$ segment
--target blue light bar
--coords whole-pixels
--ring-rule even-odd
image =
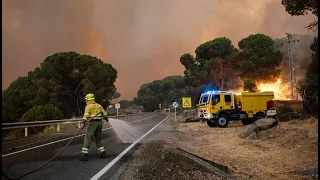
[[[214,94],[227,93],[232,93],[233,95],[233,91],[208,91],[204,93],[207,94]]]

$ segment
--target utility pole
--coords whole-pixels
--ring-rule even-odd
[[[291,94],[291,100],[296,100],[298,99],[298,95],[296,85],[296,80],[295,69],[293,60],[292,51],[292,42],[299,42],[299,40],[293,40],[292,37],[293,35],[289,33],[286,33],[288,40],[288,49],[289,65],[290,76]]]

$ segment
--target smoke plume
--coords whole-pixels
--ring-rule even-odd
[[[306,16],[292,17],[287,13],[279,0],[260,1],[254,0],[230,1],[192,0],[195,4],[187,0],[116,0],[83,0],[79,1],[71,0],[3,0],[3,26],[2,30],[3,44],[3,54],[2,89],[7,88],[10,82],[21,76],[25,76],[36,67],[48,56],[57,52],[76,51],[82,54],[88,54],[96,56],[104,61],[112,64],[118,71],[118,78],[116,84],[118,90],[122,95],[121,99],[132,99],[141,85],[146,82],[172,75],[182,75],[184,69],[178,58],[185,53],[194,53],[195,48],[201,43],[222,36],[230,38],[236,47],[239,40],[251,34],[261,32],[275,38],[285,37],[285,32],[304,34],[308,31],[304,28],[314,18],[310,15]],[[280,26],[283,30],[278,28],[256,12],[261,14]],[[248,8],[245,3],[255,10]]]

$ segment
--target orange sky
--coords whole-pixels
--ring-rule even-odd
[[[309,33],[304,27],[314,19],[313,15],[292,17],[287,13],[279,0],[193,0],[197,5],[187,0],[137,0],[133,1],[123,0],[112,1],[108,0],[82,0],[77,2],[70,0],[3,0],[2,33],[3,40],[2,45],[2,89],[6,89],[10,82],[21,76],[26,76],[28,72],[34,69],[48,56],[57,52],[76,51],[82,54],[88,54],[99,57],[104,61],[112,64],[118,70],[118,78],[116,82],[116,86],[122,95],[120,99],[132,99],[142,84],[157,79],[161,79],[170,75],[183,75],[184,68],[179,61],[180,56],[185,53],[194,53],[195,48],[201,43],[216,37],[224,36],[230,38],[236,47],[238,41],[254,33],[263,33],[275,38],[285,36],[285,32],[304,34]],[[245,4],[254,9],[248,8]]]

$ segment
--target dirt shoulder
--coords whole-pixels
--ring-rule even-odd
[[[212,171],[201,164],[199,164],[180,153],[175,149],[171,147],[164,141],[155,140],[147,144],[142,146],[135,154],[133,159],[130,163],[127,169],[123,175],[118,179],[129,180],[148,180],[152,179],[171,180],[178,180],[187,179],[191,180],[206,179],[206,180],[213,179],[218,180],[227,179],[231,179],[219,170],[214,170]]]
[[[229,166],[232,175],[239,179],[250,177],[253,179],[301,179],[302,177],[296,174],[297,171],[313,169],[318,167],[318,119],[310,119],[297,122],[281,122],[280,125],[269,130],[260,132],[257,139],[251,140],[238,138],[239,132],[245,127],[239,123],[233,123],[227,128],[209,128],[206,123],[196,123],[180,124],[180,127],[186,135],[186,139],[179,143],[179,146],[188,151],[198,155],[225,165]]]
[[[180,156],[174,149],[179,148],[199,156],[223,165],[228,166],[231,175],[238,179],[245,179],[250,177],[250,179],[307,179],[313,177],[297,175],[297,171],[314,169],[318,167],[318,119],[312,119],[296,122],[281,122],[279,126],[258,134],[258,138],[253,140],[239,138],[238,134],[245,127],[239,123],[232,123],[226,128],[209,128],[206,123],[197,122],[191,123],[177,123],[171,118],[162,126],[174,125],[174,130],[158,132],[149,138],[135,154],[133,159],[120,179],[224,179],[218,174],[213,172],[187,158]]]

